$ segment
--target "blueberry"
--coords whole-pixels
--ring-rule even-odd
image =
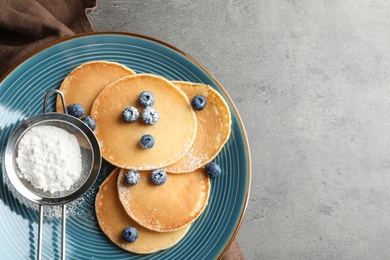
[[[217,163],[211,162],[204,166],[204,169],[207,175],[212,178],[218,177],[221,173],[221,168]]]
[[[128,122],[135,122],[139,116],[139,112],[138,112],[137,108],[130,106],[124,109],[122,113],[122,117],[123,121]]]
[[[159,115],[158,111],[149,106],[144,109],[141,116],[143,122],[147,124],[152,125],[156,124],[159,119]]]
[[[131,227],[126,227],[122,232],[122,238],[127,242],[134,242],[138,237],[138,232],[136,228],[129,226]]]
[[[96,127],[96,123],[93,117],[89,116],[84,116],[86,117],[81,118],[81,122],[82,121],[93,131],[94,131]]]
[[[154,106],[153,105],[155,101],[155,98],[153,94],[149,91],[143,91],[139,96],[139,102],[142,106],[146,107],[150,106]]]
[[[69,105],[67,108],[67,113],[70,115],[78,118],[84,115],[85,110],[83,106],[80,104],[76,103],[76,104]]]
[[[151,135],[147,134],[141,137],[140,144],[143,148],[148,149],[152,148],[153,147],[155,142],[153,137]]]
[[[150,176],[152,183],[156,185],[161,185],[165,183],[167,179],[167,175],[165,171],[166,170],[160,169],[155,169],[157,170],[153,170]]]
[[[136,170],[130,170],[125,174],[124,178],[124,182],[129,186],[133,186],[137,184],[140,180],[140,173]]]
[[[192,102],[191,101],[192,106],[194,109],[200,111],[198,110],[203,110],[205,107],[207,103],[206,98],[204,96],[200,95],[195,95],[197,96],[193,97]]]

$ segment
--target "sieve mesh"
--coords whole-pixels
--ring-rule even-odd
[[[56,120],[48,120],[36,123],[21,134],[16,143],[14,151],[14,163],[13,165],[16,172],[19,173],[20,171],[16,163],[16,159],[18,155],[18,146],[25,133],[26,133],[33,128],[39,126],[52,126],[60,128],[75,136],[79,144],[80,149],[81,153],[82,169],[80,178],[67,190],[63,191],[51,192],[42,190],[35,187],[28,181],[20,177],[19,178],[20,174],[17,174],[21,183],[34,194],[40,197],[47,198],[62,198],[70,195],[78,190],[86,181],[91,173],[92,168],[93,164],[92,160],[93,156],[92,150],[92,146],[90,142],[84,133],[78,128],[72,125],[67,122]],[[58,149],[62,149],[59,146]]]
[[[91,130],[81,121],[71,116],[58,113],[45,113],[30,118],[20,125],[12,134],[7,145],[6,168],[8,176],[15,189],[28,199],[39,204],[52,205],[60,205],[75,200],[86,192],[96,179],[99,171],[101,162],[100,151],[97,141]],[[75,136],[80,146],[82,163],[82,172],[80,178],[73,184],[69,190],[59,191],[53,193],[36,188],[28,181],[22,178],[17,174],[19,170],[16,161],[18,144],[25,133],[36,126],[54,126],[62,129]]]

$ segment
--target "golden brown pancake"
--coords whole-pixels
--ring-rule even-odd
[[[91,61],[83,64],[77,67],[69,73],[60,86],[60,90],[64,95],[67,106],[77,103],[81,104],[85,110],[85,115],[89,115],[94,101],[98,94],[102,91],[104,87],[122,77],[136,74],[134,71],[123,65],[115,62],[101,61]],[[60,97],[57,98],[56,108],[58,112],[63,112],[62,105],[60,101]]]
[[[97,126],[94,132],[100,142],[102,155],[110,163],[120,168],[145,170],[161,168],[171,164],[179,160],[190,148],[195,138],[197,125],[196,116],[185,93],[173,84],[162,77],[149,74],[139,74],[122,78],[106,87],[98,96],[94,102],[91,114],[94,118]],[[141,115],[143,108],[138,101],[139,94],[144,91],[149,91],[153,93],[155,97],[155,102],[153,106],[159,113],[160,117],[158,121],[155,125],[149,125],[142,122]],[[122,110],[129,106],[134,106],[140,111],[140,118],[136,121],[132,123],[127,123],[122,120]],[[153,136],[155,143],[153,147],[149,149],[142,148],[139,143],[141,138],[144,134],[149,134]]]
[[[203,166],[215,158],[229,138],[231,130],[231,116],[228,105],[220,94],[210,86],[204,84],[178,81],[174,81],[173,83],[186,93],[186,94],[190,100],[195,96],[200,94],[206,97],[207,105],[202,111],[195,111],[197,118],[198,126],[195,140],[192,146],[185,156],[175,163],[166,167],[165,166],[166,171],[173,173],[179,173],[190,172]]]
[[[115,169],[100,187],[95,203],[97,219],[100,226],[103,231],[113,243],[126,250],[134,253],[143,254],[148,254],[171,247],[180,241],[184,237],[188,230],[189,226],[174,232],[164,232],[164,233],[152,231],[141,226],[131,219],[124,210],[118,196],[117,187],[117,180],[119,169]],[[124,241],[122,237],[122,230],[130,225],[138,230],[138,239],[132,243]]]
[[[203,170],[195,170],[194,172],[183,174],[167,174],[167,181],[161,185],[154,185],[150,179],[150,171],[140,171],[141,177],[139,183],[133,186],[127,186],[124,182],[124,176],[128,170],[121,169],[118,179],[118,188],[119,198],[126,212],[139,224],[151,230],[163,232],[178,230],[186,227],[200,216],[207,204],[210,192],[210,181]]]

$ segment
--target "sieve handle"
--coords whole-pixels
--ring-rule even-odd
[[[44,100],[43,113],[46,113],[48,100],[49,96],[54,93],[58,94],[60,96],[64,114],[68,114],[67,112],[65,100],[64,96],[62,92],[56,89],[50,89],[45,95]]]
[[[61,259],[64,260],[65,260],[65,256],[66,234],[66,204],[63,204],[62,207],[62,236],[61,240],[62,244],[61,251]]]
[[[65,249],[66,241],[66,204],[62,204],[62,228],[61,247],[61,260],[65,260],[65,256],[66,248]],[[37,260],[41,260],[42,252],[42,237],[43,217],[43,206],[41,203],[39,206],[39,217],[38,236],[38,241]]]
[[[43,218],[43,205],[40,204],[39,207],[39,217],[38,234],[38,244],[37,259],[40,260],[41,260],[42,250],[42,236]]]

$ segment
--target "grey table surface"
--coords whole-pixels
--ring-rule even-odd
[[[99,0],[97,9],[89,15],[95,31],[123,31],[137,33],[156,38],[183,50],[201,63],[219,80],[237,106],[245,126],[251,148],[252,160],[252,177],[251,194],[246,214],[237,238],[246,259],[390,259],[390,86],[390,2],[385,0],[346,0],[342,1],[328,0],[301,1],[295,0],[218,0],[214,1],[188,0],[145,1],[141,0],[119,1]]]

